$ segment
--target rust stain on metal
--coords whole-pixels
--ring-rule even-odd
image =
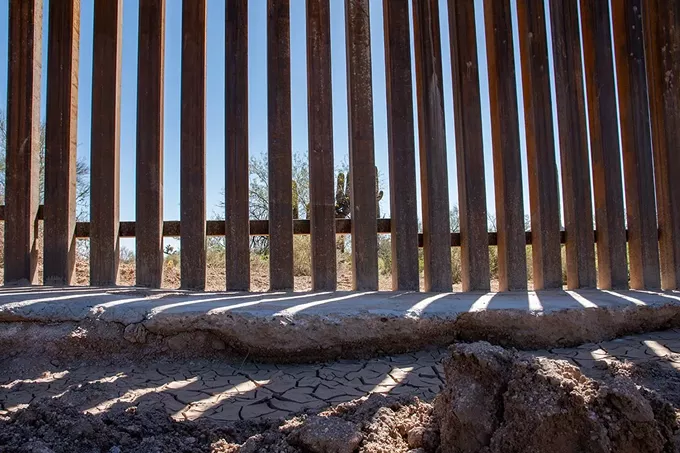
[[[642,9],[647,77],[649,96],[649,107],[654,160],[654,165],[659,228],[660,232],[659,245],[662,289],[677,289],[680,284],[680,181],[677,176],[680,172],[680,154],[677,149],[680,138],[680,91],[674,84],[674,75],[680,73],[680,5],[677,1],[670,2],[659,0],[645,0]]]
[[[122,33],[122,0],[95,2],[94,9],[93,76],[92,85],[91,162],[90,166],[91,182],[90,202],[91,218],[90,261],[90,284],[100,286],[115,285],[117,280],[120,250],[119,246],[120,170],[120,116]]]
[[[415,155],[410,41],[409,6],[408,0],[383,0],[384,19],[387,99],[387,115],[390,194],[392,269],[392,290],[419,290],[419,282],[417,234],[417,209]]]
[[[157,288],[161,286],[163,267],[163,238],[162,234],[163,214],[163,105],[165,14],[165,0],[140,0],[139,15],[137,118],[136,195],[137,238],[136,243],[136,273],[137,285]]]
[[[180,239],[182,252],[180,264],[181,270],[181,284],[183,289],[204,290],[206,283],[206,198],[205,189],[206,167],[206,111],[206,0],[184,0],[182,4],[182,56],[180,156],[181,163],[180,178],[181,185],[180,206],[181,223],[183,232]]]
[[[578,6],[577,2],[564,2],[560,0],[550,0],[550,8],[555,75],[556,99],[561,162],[564,217],[567,235],[566,251],[567,259],[567,285],[569,289],[596,286],[595,255],[593,236],[593,223],[587,143],[579,26]]]
[[[657,229],[651,142],[646,73],[646,65],[644,57],[643,24],[641,12],[642,0],[613,0],[612,5],[612,18],[614,39],[621,133],[625,183],[627,223],[630,234],[628,249],[630,272],[630,287],[634,289],[658,289],[660,284],[659,249]]]
[[[37,243],[39,199],[39,152],[41,52],[43,15],[41,0],[9,1],[8,26],[9,30],[6,157],[5,180],[6,187],[4,217],[5,221],[4,254],[4,284],[24,283],[37,284],[38,247]]]
[[[524,233],[524,217],[516,86],[510,4],[510,0],[493,0],[485,3],[485,21],[489,85],[496,209],[498,229],[498,269],[499,287],[501,291],[527,289],[526,248],[522,240]]]
[[[337,278],[335,220],[334,178],[333,157],[333,135],[331,63],[330,14],[329,0],[307,0],[306,18],[307,22],[307,60],[309,144],[310,199],[312,284],[313,290],[335,290],[337,286]]]
[[[45,149],[45,212],[44,235],[44,283],[54,285],[69,285],[73,282],[75,267],[76,186],[76,171],[78,74],[80,31],[80,0],[65,0],[49,5],[49,25]]]
[[[268,122],[269,208],[270,234],[269,250],[270,254],[269,265],[270,290],[288,290],[293,288],[293,242],[292,171],[290,57],[290,6],[288,0],[268,0],[267,43]]]
[[[463,291],[490,290],[490,276],[487,222],[487,213],[482,124],[476,37],[474,0],[448,0],[451,49],[451,59],[456,142],[456,151],[458,183],[462,281]]]
[[[450,232],[447,163],[444,117],[444,107],[442,93],[442,75],[438,2],[434,0],[413,1],[416,81],[417,90],[419,135],[424,253],[424,269],[425,291],[450,291],[452,287],[451,264],[451,254],[448,246]]]
[[[347,76],[348,90],[349,144],[351,191],[353,288],[357,290],[377,290],[378,284],[376,219],[377,215],[375,195],[376,191],[373,128],[373,101],[372,92],[369,5],[368,0],[345,0],[346,20]]]
[[[548,38],[546,33],[544,5],[543,0],[517,0],[518,30],[522,70],[523,93],[531,219],[531,228],[534,233],[532,242],[533,278],[534,289],[562,288],[559,204],[556,157],[554,143],[554,133],[552,119],[552,103],[550,89],[550,78],[548,60]]]
[[[225,219],[226,290],[248,290],[250,283],[249,213],[249,202],[248,191],[249,187],[248,166],[249,161],[248,144],[248,0],[231,0],[226,2],[225,25],[226,30],[225,39],[226,127]]]

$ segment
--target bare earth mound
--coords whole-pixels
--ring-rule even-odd
[[[397,399],[375,394],[369,397],[346,403],[318,414],[302,415],[285,421],[265,422],[252,421],[221,424],[206,421],[188,422],[174,422],[159,408],[118,407],[100,416],[83,414],[68,404],[55,399],[38,402],[4,420],[0,418],[0,451],[10,453],[60,453],[72,452],[147,453],[151,452],[178,453],[210,452],[215,453],[247,452],[314,453],[351,453],[356,451],[369,453],[408,452],[411,446],[427,448],[421,451],[436,451],[438,437],[431,421],[432,406],[413,398]]]
[[[638,384],[632,379],[633,375],[644,380],[645,372],[630,373],[630,367],[603,363],[608,372],[600,373],[600,379],[589,378],[577,367],[565,361],[522,354],[483,342],[471,344],[460,344],[452,348],[452,356],[445,365],[446,379],[449,384],[436,400],[435,413],[441,428],[442,453],[483,452],[487,453],[534,452],[570,453],[585,452],[674,452],[678,443],[675,437],[678,427],[677,410],[658,393]],[[657,368],[659,378],[668,371]],[[675,395],[678,389],[669,392]]]

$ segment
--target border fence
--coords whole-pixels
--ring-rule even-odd
[[[94,13],[90,222],[76,222],[76,137],[80,0],[50,0],[49,15],[44,206],[39,204],[38,157],[43,0],[9,0],[9,55],[6,166],[6,203],[0,211],[5,227],[5,283],[36,282],[38,220],[44,221],[44,283],[63,285],[73,283],[76,238],[89,238],[91,285],[114,285],[117,281],[120,237],[136,237],[136,279],[139,286],[161,287],[164,236],[180,236],[182,288],[200,290],[206,286],[206,236],[226,237],[226,290],[249,290],[249,235],[269,235],[271,290],[293,288],[293,234],[311,234],[312,286],[315,291],[336,289],[336,234],[351,234],[353,285],[358,290],[378,290],[377,234],[391,233],[393,290],[419,290],[419,247],[423,247],[425,291],[451,291],[451,246],[460,247],[464,291],[490,289],[488,245],[497,245],[500,291],[527,289],[526,244],[531,244],[534,289],[562,288],[561,247],[566,244],[566,287],[677,289],[680,282],[680,0],[516,0],[517,32],[513,34],[511,0],[483,0],[485,42],[477,43],[474,0],[447,0],[451,67],[442,67],[439,0],[383,0],[390,199],[390,219],[377,219],[369,0],[345,0],[351,219],[335,219],[330,23],[330,0],[306,0],[306,24],[310,198],[310,220],[293,219],[291,184],[291,139],[290,0],[267,0],[267,58],[269,210],[268,221],[248,219],[248,32],[248,5],[248,0],[225,0],[226,134],[225,221],[206,220],[206,0],[182,0],[180,221],[163,221],[163,107],[165,0],[139,0],[136,165],[136,222],[119,221],[122,0],[95,0]],[[486,45],[497,233],[488,233],[478,52],[477,46]],[[525,233],[517,79],[521,74],[532,231]],[[461,232],[450,233],[447,159],[456,159]],[[456,148],[446,149],[444,105],[453,102]],[[442,71],[451,71],[453,99],[444,98]],[[421,187],[422,233],[418,234],[417,183]],[[520,68],[515,68],[514,39],[519,39]],[[420,160],[420,175],[416,174],[416,151]],[[561,170],[561,207],[557,167]],[[416,149],[414,116],[419,136]]]

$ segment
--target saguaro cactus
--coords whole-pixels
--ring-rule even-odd
[[[342,172],[338,173],[336,187],[336,218],[347,218],[350,216],[351,204],[350,193],[351,195],[351,183],[350,172],[347,172],[347,176]],[[377,217],[380,218],[380,202],[383,197],[383,191],[379,189],[379,184],[378,171],[376,166],[376,207]]]
[[[351,211],[351,180],[349,171],[346,176],[342,171],[338,173],[336,187],[336,204],[335,208],[336,214],[336,218],[349,218]],[[383,197],[383,191],[379,189],[378,170],[376,166],[375,172],[376,178],[376,208],[377,218],[380,218],[380,202]],[[337,246],[339,250],[344,253],[345,249],[345,239],[343,234],[337,239]]]
[[[292,182],[292,203],[293,215],[293,219],[299,219],[299,199],[297,183],[294,179]]]

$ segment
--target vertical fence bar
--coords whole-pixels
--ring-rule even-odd
[[[136,169],[136,279],[138,286],[160,287],[162,281],[163,259],[163,237],[162,233],[163,213],[163,112],[165,5],[165,0],[140,0],[139,15],[138,79],[137,98],[137,146]]]
[[[80,0],[64,0],[50,3],[49,12],[49,28],[48,51],[45,173],[44,276],[44,284],[68,285],[72,283],[75,267],[76,179],[76,161],[78,78],[80,19]]]
[[[119,265],[119,213],[120,155],[119,151],[121,76],[122,16],[122,0],[117,0],[95,2],[94,9],[91,144],[91,181],[90,204],[91,215],[90,232],[90,285],[116,285]]]
[[[562,287],[559,203],[557,173],[552,116],[552,106],[544,4],[543,0],[517,0],[518,30],[522,70],[523,93],[531,217],[533,274],[534,290]]]
[[[481,290],[490,290],[490,274],[487,223],[487,214],[482,127],[474,0],[449,0],[448,4],[454,115],[455,121],[457,170],[459,199],[459,218],[461,241],[461,262],[463,291]]]
[[[498,263],[499,287],[501,291],[527,289],[527,277],[521,166],[514,56],[510,0],[495,0],[485,2],[485,22],[487,50],[493,154],[498,243]]]
[[[625,232],[620,150],[619,144],[617,108],[609,8],[607,1],[595,0],[580,0],[588,113],[597,230],[598,286],[604,289],[619,288],[628,288],[627,250]]]
[[[248,93],[248,0],[228,0],[226,4],[225,64],[226,102],[226,179],[225,187],[226,227],[225,245],[226,263],[226,289],[248,291],[250,283],[249,215]]]
[[[290,55],[290,7],[289,0],[268,0],[267,48],[268,119],[269,223],[269,245],[270,255],[269,264],[270,290],[293,289],[294,284],[293,271],[293,218],[292,195],[291,104]]]
[[[561,163],[564,211],[566,230],[567,284],[569,289],[596,286],[596,280],[591,193],[590,186],[584,98],[579,27],[578,5],[575,1],[550,0],[550,9],[555,76],[556,96]]]
[[[390,194],[392,269],[392,290],[419,290],[416,179],[411,64],[409,9],[408,0],[383,0],[387,99],[387,114]]]
[[[38,248],[37,250],[39,192],[40,100],[41,54],[42,32],[42,0],[10,0],[8,21],[9,35],[8,69],[6,166],[5,173],[6,192],[5,197],[4,284],[21,283],[35,284],[37,279]]]
[[[659,251],[654,192],[654,181],[647,90],[643,35],[642,0],[612,0],[612,16],[616,62],[619,107],[625,183],[628,232],[628,248],[630,268],[630,287],[634,289],[655,289],[660,287]]]
[[[337,269],[335,247],[335,222],[334,177],[331,62],[330,16],[329,0],[307,0],[306,6],[307,42],[307,60],[309,147],[311,248],[312,278],[312,289],[316,291],[335,290],[337,286]]]
[[[351,190],[351,222],[353,285],[354,290],[378,290],[377,250],[377,227],[376,176],[374,153],[372,82],[371,71],[369,0],[345,0],[346,14],[346,40],[349,125],[349,143]]]
[[[655,174],[660,246],[661,282],[662,289],[676,289],[680,284],[680,178],[680,153],[677,148],[680,141],[680,90],[677,85],[680,74],[680,5],[677,1],[645,0],[642,6],[647,76]]]
[[[182,4],[182,64],[181,99],[181,197],[180,201],[181,243],[181,284],[183,289],[204,290],[206,281],[206,199],[205,188],[206,168],[205,143],[206,127],[205,123],[206,85],[206,0],[184,0]]]
[[[425,291],[450,291],[452,287],[450,240],[450,228],[446,147],[439,18],[438,0],[413,1],[414,39],[419,132],[422,208]]]

